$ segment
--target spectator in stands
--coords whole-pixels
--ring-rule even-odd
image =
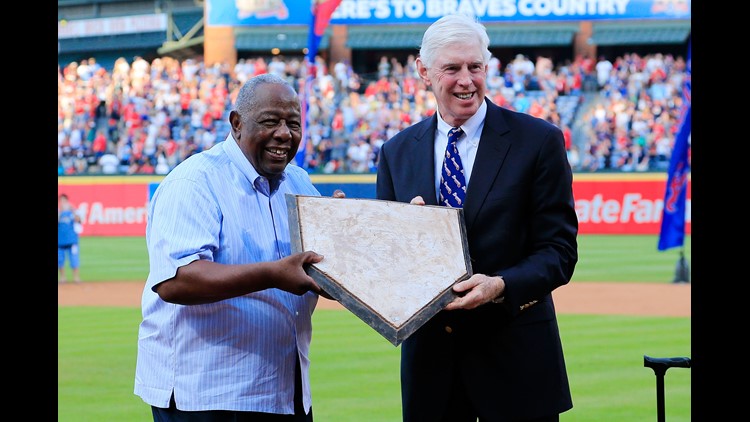
[[[613,68],[613,64],[603,56],[599,56],[599,60],[597,62],[595,66],[598,88],[603,89],[609,80],[611,72]]]
[[[517,54],[514,60],[509,64],[512,71],[512,81],[513,87],[516,92],[521,92],[525,91],[530,80],[535,70],[535,64],[523,54]]]
[[[349,164],[349,171],[356,173],[362,173],[369,172],[369,162],[371,155],[372,149],[369,143],[362,137],[357,137],[354,143],[349,146],[347,150],[347,156]]]
[[[391,64],[388,56],[383,55],[385,56],[381,56],[380,60],[377,67],[378,73],[378,79],[386,79],[390,76],[391,72]]]
[[[66,268],[66,261],[69,265],[72,273],[74,283],[81,283],[80,272],[80,261],[79,234],[83,231],[82,219],[70,202],[67,194],[63,193],[58,196],[58,268],[59,274],[58,283],[67,283]]]
[[[134,392],[151,406],[154,421],[313,421],[309,372],[309,352],[312,314],[322,290],[305,271],[304,266],[324,259],[313,251],[291,253],[285,194],[320,195],[305,170],[291,164],[301,141],[301,107],[298,95],[285,79],[273,74],[261,74],[242,86],[230,116],[231,132],[223,142],[179,164],[160,183],[149,204],[147,234],[150,270],[143,293],[143,320],[140,326]],[[337,191],[334,196],[343,197],[343,192]]]
[[[381,146],[376,182],[377,199],[412,203],[463,207],[473,276],[452,286],[457,297],[401,344],[401,381],[403,421],[520,421],[553,422],[573,406],[551,291],[569,282],[577,261],[577,220],[572,189],[572,173],[566,157],[562,131],[550,123],[528,115],[501,108],[490,101],[486,91],[489,39],[485,27],[467,15],[451,14],[438,19],[424,33],[417,64],[422,79],[434,92],[438,105],[436,113],[401,131]],[[466,178],[452,184],[448,193],[440,170],[452,166],[446,156],[463,162],[462,170],[453,167],[452,180]],[[456,147],[445,151],[454,128],[461,130]],[[449,203],[447,199],[463,192],[466,196],[463,202]]]
[[[272,59],[267,68],[269,74],[270,73],[275,74],[285,79],[286,71],[286,65],[282,59],[282,57],[278,55],[274,55]]]
[[[100,157],[98,163],[100,167],[102,173],[108,175],[113,175],[118,173],[119,161],[118,157],[114,154],[110,152],[105,154]]]

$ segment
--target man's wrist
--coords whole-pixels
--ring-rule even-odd
[[[504,280],[502,276],[497,276],[498,279],[499,277],[499,283],[503,284],[502,285],[501,293],[490,302],[495,303],[500,304],[504,302],[505,296],[505,284]]]

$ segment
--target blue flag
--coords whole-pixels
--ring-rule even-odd
[[[303,126],[301,143],[294,159],[299,167],[306,167],[305,163],[306,151],[309,138],[308,129],[309,125],[308,118],[309,100],[312,90],[312,84],[317,71],[315,67],[315,60],[320,42],[331,19],[333,13],[342,0],[311,0],[311,21],[309,27],[307,53],[305,57],[304,63],[306,74],[304,81],[304,86],[300,87]]]
[[[663,251],[670,248],[683,246],[684,242],[685,228],[686,201],[687,181],[690,168],[689,154],[691,127],[691,42],[689,41],[688,46],[686,76],[683,86],[683,102],[680,114],[680,125],[676,136],[669,167],[662,217],[660,235],[658,245],[658,250]]]

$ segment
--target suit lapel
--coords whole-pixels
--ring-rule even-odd
[[[510,147],[511,143],[506,135],[510,130],[502,114],[501,108],[488,100],[486,100],[488,106],[487,113],[479,144],[465,201],[464,212],[467,229],[471,227],[473,222],[481,208],[493,183],[497,176]]]

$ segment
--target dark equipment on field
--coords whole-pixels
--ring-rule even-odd
[[[690,283],[690,268],[688,263],[684,255],[684,251],[680,249],[680,255],[677,262],[674,276],[673,283]]]
[[[655,358],[644,355],[644,366],[653,369],[656,377],[657,401],[657,422],[665,422],[664,384],[664,376],[667,370],[672,367],[686,368],[690,368],[691,364],[691,359],[687,357]]]

